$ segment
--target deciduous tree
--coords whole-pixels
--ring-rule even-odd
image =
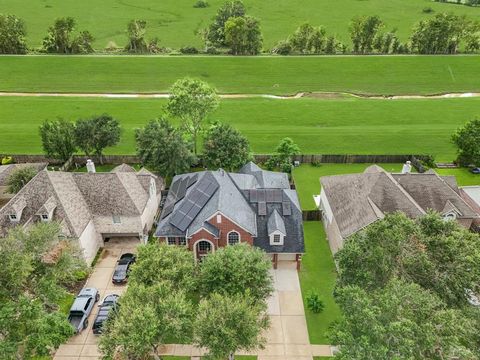
[[[433,213],[426,215],[418,221],[411,220],[401,213],[388,215],[382,220],[375,222],[364,230],[347,239],[343,248],[335,255],[339,268],[340,286],[356,285],[368,290],[384,287],[392,278],[398,278],[415,283],[437,294],[449,307],[461,307],[467,304],[466,288],[476,292],[480,291],[480,258],[479,235],[470,232],[455,221],[446,221]]]
[[[190,340],[192,316],[192,306],[183,291],[162,282],[149,286],[130,281],[129,287],[119,300],[119,311],[108,320],[100,339],[100,349],[106,358],[115,358],[115,356],[122,356],[128,359],[136,359],[145,358],[153,353],[154,359],[160,359],[160,347],[170,341],[182,342]],[[161,272],[164,268],[159,268],[156,272]]]
[[[478,348],[475,342],[476,334],[475,322],[466,316],[459,310],[450,309],[434,294],[418,285],[392,278],[385,287],[371,291],[354,285],[347,286],[337,291],[336,300],[342,311],[343,317],[334,327],[332,332],[331,341],[339,346],[339,353],[334,357],[342,360],[423,359],[441,360],[446,359],[476,359],[478,355]]]
[[[218,293],[228,295],[233,297],[237,296],[242,297],[245,292],[248,292],[255,301],[260,303],[264,302],[273,291],[272,280],[269,272],[271,267],[271,262],[266,256],[264,252],[257,248],[246,244],[239,244],[237,245],[224,247],[204,258],[200,268],[199,283],[201,287],[201,292],[206,296],[212,293]]]
[[[169,177],[186,172],[196,160],[194,155],[190,152],[190,145],[184,140],[180,131],[176,129],[165,119],[159,120],[152,120],[143,128],[135,130],[135,135],[137,154],[141,159],[143,164],[153,169],[164,176]]]
[[[218,11],[212,23],[206,31],[205,34],[205,41],[209,44],[222,47],[227,46],[226,42],[225,33],[225,24],[230,18],[239,17],[243,17],[245,14],[245,6],[241,0],[234,0],[232,1],[226,1]]]
[[[37,173],[37,170],[32,166],[26,166],[28,167],[23,167],[16,170],[10,174],[7,180],[8,192],[12,194],[18,193]]]
[[[241,17],[230,17],[225,24],[225,28],[224,32],[225,36],[225,44],[230,47],[233,54],[236,55],[256,55],[261,51],[263,38],[262,38],[259,21],[255,18],[250,16],[245,16]]]
[[[263,347],[265,343],[265,339],[262,334],[269,326],[269,319],[265,312],[265,302],[256,302],[247,295],[235,296],[229,296],[217,294],[213,294],[207,298],[202,300],[201,299],[194,323],[194,341],[197,346],[208,349],[208,354],[215,359],[224,359],[228,357],[230,360],[234,360],[234,353],[240,351],[251,351]]]
[[[216,123],[207,131],[203,145],[204,146],[203,155],[204,164],[211,169],[216,169],[221,168],[232,171],[239,168],[251,159],[251,149],[247,138],[229,124],[223,123]]]
[[[219,99],[214,88],[210,86],[205,82],[199,80],[187,78],[183,78],[175,82],[170,90],[170,94],[166,109],[172,116],[180,119],[182,129],[192,138],[195,156],[197,153],[198,134],[203,130],[207,116],[215,110],[219,104]]]
[[[279,168],[282,171],[289,173],[291,172],[293,164],[293,156],[300,154],[300,149],[296,143],[294,143],[292,139],[287,137],[282,139],[275,151],[275,152],[266,163],[267,168],[271,170]]]
[[[50,352],[62,343],[74,332],[65,315],[57,313],[59,300],[66,296],[66,286],[73,284],[79,272],[85,271],[86,265],[75,239],[64,240],[60,239],[60,226],[56,223],[39,223],[31,226],[28,230],[21,227],[11,229],[5,238],[0,239],[0,308],[0,352],[5,359],[27,359],[37,356],[50,355]],[[58,246],[62,251],[53,251]],[[56,256],[48,256],[53,252]]]
[[[90,118],[77,120],[75,127],[75,141],[78,147],[84,151],[87,156],[94,154],[99,158],[100,163],[103,163],[103,150],[108,147],[114,146],[120,141],[121,129],[119,121],[108,114],[104,114],[99,116],[94,116]]]
[[[372,52],[373,48],[374,40],[383,25],[383,23],[378,16],[358,16],[351,20],[350,27],[350,34],[353,45],[353,52],[361,54],[367,54]]]
[[[129,22],[127,26],[127,34],[129,41],[126,47],[127,51],[135,53],[143,53],[147,52],[147,43],[145,38],[146,32],[146,26],[147,24],[145,20],[138,19],[134,19]]]
[[[75,136],[75,127],[74,123],[64,119],[60,118],[53,121],[46,121],[39,127],[44,153],[49,157],[61,160],[64,162],[68,160],[76,151]]]
[[[26,31],[24,21],[20,19],[13,15],[6,15],[0,14],[0,54],[25,54],[27,51],[27,47],[25,39]]]
[[[72,38],[76,25],[75,19],[71,17],[57,18],[53,25],[49,28],[46,36],[43,41],[43,48],[46,52],[51,53],[67,54],[76,53],[88,53],[94,51],[91,44],[95,38],[87,31],[83,31],[78,35],[76,37]]]
[[[452,137],[452,140],[457,147],[458,159],[457,157],[459,163],[465,165],[476,164],[474,165],[480,166],[480,119],[475,119],[468,122],[463,126],[456,130]]]

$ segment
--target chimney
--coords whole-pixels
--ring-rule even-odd
[[[96,171],[94,162],[90,159],[88,159],[86,165],[88,174],[89,173],[95,173]]]
[[[412,161],[406,161],[406,162],[403,166],[402,170],[402,174],[407,174],[411,173],[411,167],[412,169],[411,162]]]

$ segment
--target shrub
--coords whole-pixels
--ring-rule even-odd
[[[433,13],[434,11],[435,10],[430,7],[426,7],[424,8],[423,8],[422,12],[425,13],[430,14],[428,13]]]
[[[195,8],[204,8],[209,7],[209,3],[207,1],[203,0],[197,0],[195,4],[192,6]]]
[[[193,46],[185,46],[181,48],[180,49],[180,53],[185,54],[198,54],[199,52],[197,48]]]
[[[10,156],[5,156],[7,157],[3,157],[1,161],[1,164],[4,165],[12,164],[13,162],[13,158]]]
[[[323,311],[325,306],[322,300],[320,300],[319,295],[315,292],[311,292],[307,297],[307,305],[308,307],[312,312],[317,314],[322,312]]]
[[[277,43],[277,45],[272,49],[272,53],[274,53],[280,55],[287,55],[291,54],[292,50],[293,50],[292,46],[290,42],[286,40],[282,40]]]
[[[205,53],[213,55],[219,54],[219,53],[218,49],[214,46],[206,46],[205,51]]]

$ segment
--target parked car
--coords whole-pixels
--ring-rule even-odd
[[[75,333],[79,333],[88,326],[88,317],[93,309],[94,305],[99,299],[99,291],[95,288],[83,288],[76,297],[73,303],[69,313],[68,320],[75,330]]]
[[[470,171],[474,174],[480,174],[480,167],[475,167],[477,168],[472,168]]]
[[[117,303],[120,296],[116,294],[112,294],[105,297],[103,301],[99,306],[100,306],[99,310],[95,318],[92,328],[94,334],[102,334],[102,328],[104,323],[108,318],[111,314],[112,311],[116,311],[118,307]]]
[[[121,255],[120,259],[117,261],[117,265],[113,274],[112,281],[115,284],[121,284],[126,282],[129,274],[130,268],[135,262],[135,255],[130,253],[126,253]]]

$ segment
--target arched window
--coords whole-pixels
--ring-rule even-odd
[[[228,234],[228,244],[231,245],[235,245],[239,243],[240,241],[240,236],[238,232],[234,231],[233,231]]]

